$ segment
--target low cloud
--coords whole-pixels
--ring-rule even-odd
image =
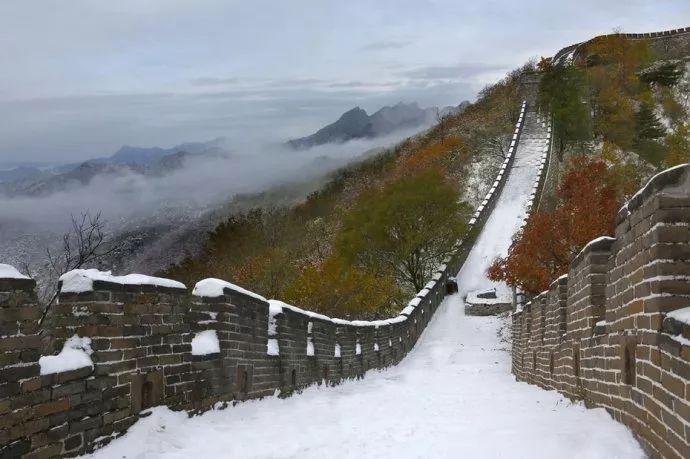
[[[506,70],[504,66],[484,63],[460,63],[455,65],[443,66],[427,66],[403,71],[397,73],[401,76],[413,79],[424,80],[447,79],[467,79],[488,73]]]
[[[232,153],[222,156],[194,156],[187,159],[182,168],[162,177],[151,176],[128,172],[95,176],[87,185],[74,184],[61,191],[42,197],[19,196],[15,197],[0,197],[0,235],[5,241],[17,236],[11,228],[18,228],[22,234],[49,227],[59,234],[69,222],[70,215],[88,211],[93,213],[100,212],[118,229],[129,226],[171,221],[183,214],[193,219],[206,211],[231,200],[235,194],[259,192],[275,185],[312,179],[344,165],[373,148],[389,146],[407,136],[412,135],[415,131],[399,131],[389,136],[374,139],[356,140],[340,144],[329,144],[301,151],[295,151],[280,144],[266,145],[253,151],[245,147],[231,146]]]

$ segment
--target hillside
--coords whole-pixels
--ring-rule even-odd
[[[525,69],[518,69],[498,83],[484,89],[477,102],[460,113],[449,113],[428,131],[365,160],[337,171],[324,186],[298,205],[285,207],[258,207],[230,217],[211,232],[202,252],[160,273],[189,283],[210,276],[226,279],[270,297],[281,298],[307,308],[327,313],[365,317],[383,315],[396,308],[405,297],[427,281],[431,270],[449,250],[469,219],[470,211],[482,199],[506,154],[520,105],[519,80]],[[385,227],[409,240],[410,244],[400,250],[381,232]],[[407,261],[407,268],[401,271],[396,266],[407,249],[418,254]],[[382,126],[395,118],[389,110],[371,118]],[[350,117],[365,119],[358,109]]]
[[[538,65],[538,89],[533,95],[534,103],[542,112],[551,114],[554,128],[554,140],[546,180],[537,212],[531,215],[523,231],[518,234],[506,258],[498,259],[491,270],[494,280],[503,280],[533,295],[545,290],[554,279],[567,272],[570,263],[588,241],[602,235],[613,235],[616,214],[637,189],[660,170],[690,161],[690,30],[681,33],[637,34],[614,34],[602,36],[563,49],[552,58],[542,58]]]

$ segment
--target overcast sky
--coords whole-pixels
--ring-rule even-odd
[[[454,0],[299,1],[225,0],[1,0],[0,13],[0,162],[77,160],[112,154],[121,144],[168,147],[184,141],[205,140],[221,135],[246,142],[256,139],[276,141],[309,133],[356,104],[370,112],[395,101],[417,101],[423,106],[457,104],[464,99],[473,100],[478,90],[533,56],[551,55],[562,47],[618,28],[627,32],[645,32],[690,26],[690,1],[617,1],[595,0],[564,1],[512,0],[474,2]]]

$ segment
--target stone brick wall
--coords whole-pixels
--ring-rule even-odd
[[[617,420],[631,428],[652,457],[690,458],[690,324],[690,243],[690,165],[686,164],[666,171],[656,176],[628,202],[618,215],[615,238],[599,238],[588,244],[572,263],[568,274],[553,282],[548,289],[512,315],[513,329],[512,370],[518,380],[557,390],[572,398],[581,399],[590,407],[603,407]]]
[[[585,52],[587,46],[595,41],[604,37],[615,36],[621,35],[630,40],[645,40],[649,41],[652,50],[667,58],[682,58],[687,56],[690,49],[690,27],[647,33],[623,33],[600,35],[584,42],[571,45],[561,49],[554,55],[553,60],[557,61],[572,52],[577,56]]]
[[[34,280],[0,279],[0,363],[0,457],[48,457],[77,455],[97,448],[123,432],[151,407],[161,405],[192,411],[207,409],[219,402],[239,401],[282,393],[289,394],[309,384],[334,384],[349,378],[361,378],[369,369],[386,367],[398,363],[414,345],[445,296],[449,271],[445,266],[401,315],[390,320],[370,322],[333,319],[285,305],[280,313],[274,315],[278,355],[270,355],[267,346],[269,335],[269,302],[227,286],[219,297],[194,296],[183,289],[94,281],[92,290],[81,293],[61,293],[54,308],[53,325],[50,330],[55,349],[59,350],[67,339],[75,335],[91,339],[93,368],[88,366],[55,374],[41,375],[38,361],[43,348],[38,326],[41,310],[34,299]],[[191,342],[196,332],[214,329],[219,341],[219,352],[200,356],[192,354]],[[308,351],[308,341],[314,353]]]

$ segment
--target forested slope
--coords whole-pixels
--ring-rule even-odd
[[[542,75],[537,102],[540,112],[552,116],[555,140],[545,188],[538,211],[531,215],[524,229],[516,237],[507,258],[497,260],[491,271],[492,279],[503,280],[532,294],[545,290],[553,279],[567,272],[569,264],[587,242],[598,236],[613,234],[616,213],[631,195],[659,170],[690,161],[690,46],[680,45],[668,51],[647,39],[631,39],[622,34],[613,34],[595,38],[579,46],[575,52],[561,55],[558,59],[542,58],[537,67]]]
[[[410,293],[418,291],[429,279],[434,268],[452,249],[453,244],[464,231],[472,210],[486,192],[506,154],[520,105],[520,78],[523,72],[534,70],[529,64],[483,90],[477,101],[460,114],[447,116],[429,130],[377,155],[336,172],[324,187],[296,206],[271,208],[263,206],[232,216],[212,231],[201,255],[187,259],[162,274],[192,284],[205,276],[227,279],[266,296],[284,299],[305,308],[342,316],[370,317],[387,314],[398,308]]]

